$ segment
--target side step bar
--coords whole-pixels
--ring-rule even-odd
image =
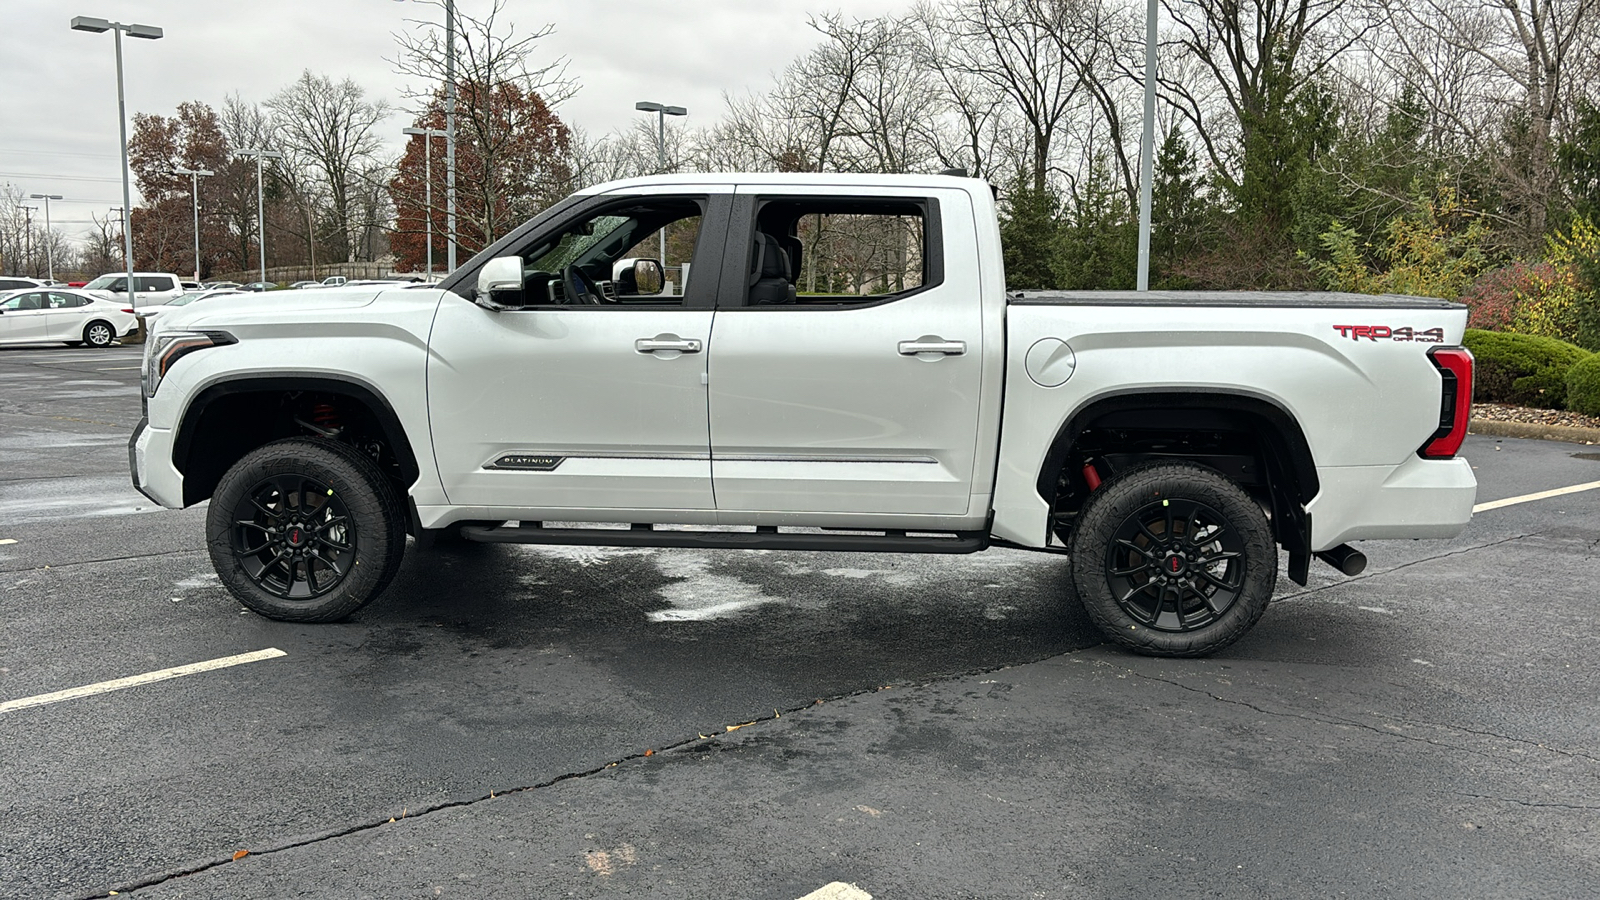
[[[476,542],[599,546],[721,549],[751,549],[966,554],[980,551],[989,547],[989,536],[984,532],[932,532],[868,529],[849,534],[802,532],[780,532],[775,526],[760,526],[756,532],[673,530],[657,529],[649,524],[636,524],[630,529],[578,528],[548,528],[539,523],[524,522],[516,526],[484,524],[465,525],[460,528],[461,537]]]

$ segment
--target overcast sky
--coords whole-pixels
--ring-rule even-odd
[[[0,0],[0,179],[28,192],[64,195],[51,206],[58,229],[73,237],[87,227],[91,216],[121,204],[113,35],[72,32],[68,23],[76,14],[163,27],[166,37],[155,41],[123,38],[127,112],[172,115],[179,102],[196,99],[219,109],[226,95],[236,91],[247,101],[263,101],[307,69],[336,78],[351,77],[376,97],[401,106],[407,79],[393,73],[394,33],[416,27],[406,20],[443,17],[437,6],[388,0]],[[774,74],[817,42],[806,15],[835,10],[863,18],[908,9],[911,0],[679,0],[510,0],[504,18],[521,34],[551,24],[556,30],[540,44],[546,58],[564,57],[580,91],[557,110],[564,121],[598,135],[629,126],[636,100],[649,100],[688,107],[692,121],[713,122],[724,110],[722,95],[768,88]],[[395,150],[410,117],[398,113],[387,123]],[[490,0],[457,0],[462,11],[486,11]],[[632,50],[652,41],[654,50]]]

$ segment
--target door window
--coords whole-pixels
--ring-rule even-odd
[[[819,197],[815,198],[762,198],[757,201],[756,227],[744,268],[743,305],[754,308],[850,308],[891,301],[914,294],[942,282],[935,201],[912,198],[869,200]]]
[[[163,292],[174,290],[175,286],[171,278],[164,276],[135,276],[135,282],[140,293]]]
[[[515,254],[523,260],[524,303],[528,306],[625,307],[682,307],[685,303],[692,264],[698,249],[705,203],[701,198],[651,197],[632,199],[591,212],[553,232],[544,233]],[[661,259],[663,242],[667,258]]]
[[[47,295],[47,309],[70,309],[82,306],[88,303],[86,299],[79,296],[50,291]]]
[[[39,310],[44,308],[44,299],[45,295],[41,292],[30,292],[11,297],[4,301],[3,305],[5,309],[12,311],[22,311]]]

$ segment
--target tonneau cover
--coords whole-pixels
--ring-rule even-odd
[[[1018,291],[1006,293],[1009,305],[1133,306],[1285,307],[1308,308],[1455,309],[1464,308],[1461,304],[1436,298],[1399,295],[1375,295],[1333,292],[1268,291]]]

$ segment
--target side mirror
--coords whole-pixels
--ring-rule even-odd
[[[658,260],[643,258],[629,258],[618,261],[614,266],[613,277],[619,296],[647,296],[659,294],[664,286],[664,272]]]
[[[478,273],[476,303],[492,310],[519,309],[526,305],[524,294],[522,262],[518,256],[492,258]]]

